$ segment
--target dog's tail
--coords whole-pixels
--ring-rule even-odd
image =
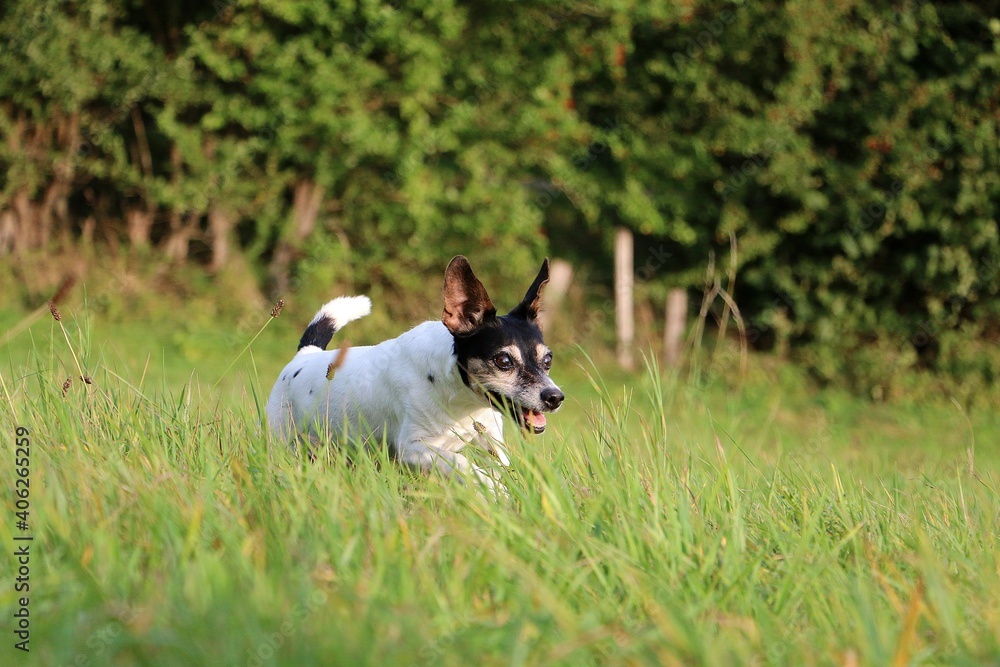
[[[320,309],[305,330],[298,346],[299,351],[308,346],[314,346],[324,350],[336,332],[348,323],[365,316],[371,312],[371,300],[365,296],[353,296],[351,297],[338,297],[329,302]]]

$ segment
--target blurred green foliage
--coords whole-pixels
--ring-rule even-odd
[[[845,378],[873,396],[883,393],[900,373],[923,367],[960,377],[971,393],[993,383],[1000,366],[995,349],[1000,333],[1000,235],[996,221],[1000,195],[1000,4],[993,2],[626,2],[325,2],[320,0],[112,1],[11,0],[0,9],[0,161],[5,177],[0,194],[0,252],[28,258],[40,250],[108,244],[163,261],[204,263],[216,271],[244,257],[264,290],[326,295],[334,285],[375,293],[433,295],[444,261],[459,252],[471,255],[483,275],[530,276],[545,251],[589,264],[594,275],[609,275],[611,229],[624,224],[640,234],[636,263],[654,294],[671,285],[700,289],[710,254],[726,272],[731,238],[736,240],[737,297],[754,345],[792,351],[822,379]],[[507,298],[523,287],[511,279]]]

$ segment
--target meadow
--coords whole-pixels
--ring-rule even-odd
[[[471,485],[399,469],[381,452],[355,457],[352,466],[334,452],[311,464],[268,438],[259,421],[273,378],[295,346],[294,322],[282,322],[236,341],[208,328],[179,339],[161,324],[108,325],[67,311],[57,323],[46,314],[0,349],[0,415],[5,441],[0,607],[4,621],[0,663],[35,665],[838,665],[1000,665],[1000,425],[989,410],[968,410],[947,400],[876,405],[838,391],[815,389],[792,368],[755,359],[743,383],[724,367],[694,383],[648,365],[641,373],[623,373],[571,346],[559,347],[553,374],[569,398],[542,437],[510,437],[513,466],[503,474],[511,498],[498,501]],[[15,429],[30,431],[30,654],[15,649],[15,535]],[[360,327],[354,340],[377,339],[376,333]],[[11,315],[1,322],[5,331],[21,320]]]
[[[73,2],[10,0],[0,10],[0,430],[5,458],[0,459],[0,666],[545,665],[892,665],[1000,665],[1000,116],[997,111],[1000,23],[996,2],[677,2],[245,1]],[[508,434],[513,465],[501,473],[510,498],[497,499],[471,484],[399,468],[382,450],[347,458],[335,447],[311,463],[269,437],[262,416],[266,396],[317,305],[346,289],[372,297],[375,311],[335,340],[371,344],[441,313],[442,268],[466,252],[498,305],[517,303],[545,255],[563,260],[564,291],[552,332],[553,372],[568,399],[540,438]],[[668,310],[691,331],[687,369],[620,371],[613,358],[616,320],[659,346]],[[269,318],[271,294],[288,300],[283,314]],[[745,371],[736,332],[753,352]]]

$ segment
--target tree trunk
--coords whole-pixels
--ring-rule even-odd
[[[285,295],[290,288],[290,276],[291,264],[301,249],[302,244],[314,230],[324,195],[324,188],[314,181],[307,179],[297,183],[294,190],[291,228],[278,243],[270,267],[270,271],[273,295],[277,297]]]
[[[12,253],[16,246],[18,231],[17,217],[15,213],[12,209],[7,208],[0,210],[0,255]]]
[[[153,215],[144,209],[136,208],[130,208],[126,213],[126,218],[127,232],[130,244],[133,249],[144,249],[149,246],[151,230],[153,223]]]
[[[89,250],[93,249],[95,232],[97,225],[95,215],[89,215],[84,221],[81,226],[80,246]]]
[[[183,263],[187,258],[189,250],[190,240],[198,226],[199,214],[194,211],[189,211],[185,217],[182,203],[174,202],[171,206],[168,222],[169,228],[167,236],[163,244],[164,253],[168,260],[176,264]],[[176,143],[171,146],[170,158],[171,170],[171,183],[176,191],[180,191],[180,179],[183,168],[182,156]]]
[[[617,227],[615,239],[615,294],[617,349],[618,362],[623,368],[630,370],[634,368],[633,348],[634,336],[634,300],[633,289],[634,281],[633,234],[628,228]]]
[[[666,305],[665,320],[664,349],[665,365],[670,368],[677,368],[681,362],[681,353],[683,337],[686,326],[686,320],[688,308],[688,295],[686,290],[679,288],[669,290]]]
[[[16,254],[33,246],[32,230],[36,228],[29,193],[26,185],[22,185],[16,189],[4,214],[4,220],[0,222],[3,228],[4,244],[0,248],[10,252]],[[7,142],[10,152],[14,154],[20,154],[25,152],[26,130],[26,123],[23,114],[19,114],[7,136]]]
[[[169,234],[164,244],[164,253],[169,260],[176,264],[181,264],[187,259],[190,245],[190,240],[198,226],[199,214],[193,211],[184,216],[179,211],[175,211],[170,214],[169,225]]]
[[[13,200],[14,211],[17,218],[17,239],[15,245],[15,252],[26,250],[35,247],[36,241],[32,230],[37,230],[38,226],[36,218],[37,212],[32,205],[28,192],[25,188],[21,188],[15,194]]]
[[[47,245],[54,234],[64,243],[71,243],[72,228],[69,211],[69,198],[72,193],[76,177],[76,160],[82,143],[81,120],[79,112],[74,112],[66,116],[58,115],[56,122],[56,143],[64,158],[53,165],[52,182],[47,191],[43,205],[46,212],[47,222],[43,244]]]
[[[233,222],[229,214],[223,211],[218,204],[213,204],[209,211],[208,218],[209,233],[212,252],[212,258],[210,266],[210,271],[217,272],[222,270],[228,262],[229,250],[229,237]]]
[[[209,198],[210,202],[207,213],[207,227],[208,239],[212,255],[209,267],[210,272],[220,272],[228,263],[230,248],[230,233],[233,226],[233,222],[230,212],[223,208],[219,201],[226,201],[224,194],[221,190],[217,169],[211,175],[207,189],[211,194]],[[216,142],[214,138],[208,137],[202,147],[203,154],[210,163],[215,163],[216,157]]]
[[[26,155],[35,162],[38,172],[34,177],[39,180],[33,185],[24,184],[25,178],[19,174],[7,176],[21,182],[11,188],[14,192],[7,207],[0,214],[0,253],[21,251],[48,246],[58,234],[64,240],[71,234],[68,201],[75,179],[75,161],[81,142],[80,113],[65,114],[55,108],[47,119],[29,123],[23,113],[18,113],[6,137],[8,148],[12,153]],[[50,163],[42,156],[59,155]],[[9,116],[13,113],[8,106],[4,112]]]

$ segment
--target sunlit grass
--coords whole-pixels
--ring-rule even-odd
[[[268,438],[259,420],[272,366],[282,361],[248,354],[218,389],[218,375],[189,368],[187,382],[165,381],[167,358],[130,365],[69,328],[55,328],[20,362],[9,361],[0,375],[0,415],[12,441],[14,424],[30,428],[32,441],[32,652],[14,660],[47,665],[559,664],[826,665],[990,664],[1000,660],[1000,504],[997,493],[997,426],[989,414],[964,415],[945,402],[919,410],[866,405],[840,395],[788,390],[787,383],[754,381],[735,394],[722,381],[697,388],[652,369],[634,376],[597,371],[578,350],[579,368],[563,358],[560,379],[569,398],[543,438],[511,438],[512,468],[504,474],[511,499],[498,502],[471,485],[399,469],[382,451],[356,457],[350,467],[335,453],[309,464]],[[0,587],[3,618],[10,618],[17,599],[11,585]],[[67,340],[94,384],[79,382]],[[13,520],[1,522],[3,545],[13,545]],[[225,370],[239,348],[210,366]],[[11,572],[10,549],[4,548],[4,572]],[[9,493],[3,503],[9,518],[15,509]]]

